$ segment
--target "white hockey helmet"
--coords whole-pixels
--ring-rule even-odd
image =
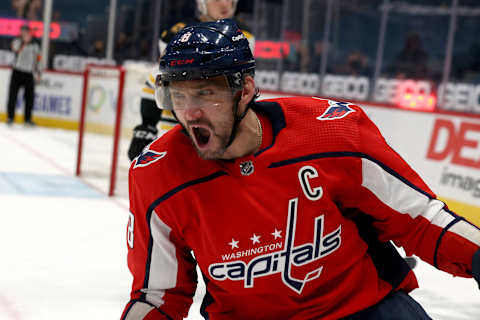
[[[211,0],[196,0],[197,8],[197,9],[200,14],[200,15],[209,16],[207,10],[206,2]],[[238,1],[239,0],[232,0],[232,6],[233,6],[232,11],[233,15],[235,13]]]

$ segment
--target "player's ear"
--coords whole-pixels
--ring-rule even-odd
[[[243,87],[241,95],[241,103],[246,104],[248,104],[253,98],[256,92],[255,87],[255,82],[253,77],[248,75],[244,77],[243,86]]]

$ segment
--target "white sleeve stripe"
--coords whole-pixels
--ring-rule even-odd
[[[396,211],[403,214],[407,214],[414,219],[420,215],[435,225],[444,228],[455,219],[454,215],[444,209],[444,203],[436,199],[431,199],[402,180],[386,171],[376,163],[368,159],[362,158],[362,186],[370,190],[378,199],[391,208]],[[480,237],[477,229],[467,222],[461,220],[453,225],[448,231],[452,232],[480,246]]]
[[[151,253],[151,261],[149,271],[148,287],[141,290],[146,294],[146,300],[158,307],[164,304],[163,297],[166,289],[174,288],[176,284],[178,269],[178,261],[177,261],[175,245],[169,240],[171,230],[169,226],[164,223],[155,212],[152,212],[150,223],[153,242]]]
[[[451,222],[455,220],[455,217],[444,210],[443,209],[439,212],[441,212],[441,214],[437,214],[432,220],[430,220],[432,224],[436,225],[442,228],[444,228],[448,226]]]
[[[376,163],[362,157],[362,185],[368,189],[377,196],[380,200],[391,208],[403,214],[409,214],[413,219],[422,214],[427,220],[431,221],[438,213],[442,209],[444,205],[440,200],[433,200],[409,186],[398,178],[387,172]]]
[[[128,313],[124,319],[125,320],[134,320],[143,319],[150,311],[154,309],[154,307],[150,305],[143,302],[138,302],[137,300],[129,310]]]
[[[448,230],[456,234],[469,240],[478,246],[480,246],[480,236],[477,228],[472,225],[464,220],[461,220],[454,225]]]

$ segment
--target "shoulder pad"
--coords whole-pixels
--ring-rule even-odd
[[[253,38],[253,34],[248,31],[241,29],[242,33],[244,34],[247,39],[249,39]]]

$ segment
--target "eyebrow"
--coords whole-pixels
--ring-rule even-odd
[[[192,86],[192,88],[196,89],[200,89],[210,86],[214,85],[213,84],[212,82],[204,81],[201,82],[197,84]]]
[[[208,87],[218,87],[218,85],[212,82],[206,81],[201,81],[203,82],[195,83],[189,88],[197,90],[202,89]],[[172,88],[174,90],[182,90],[178,88],[175,88],[173,85]]]

